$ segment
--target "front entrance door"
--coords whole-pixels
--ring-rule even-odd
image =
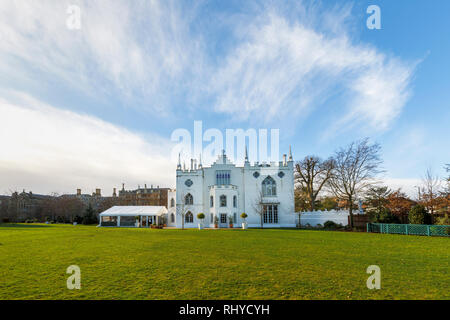
[[[220,214],[220,221],[219,221],[221,229],[222,228],[226,228],[227,226],[227,214]]]

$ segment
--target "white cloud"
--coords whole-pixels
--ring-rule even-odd
[[[348,25],[351,14],[351,6],[339,6],[319,15],[320,6],[298,4],[295,13],[265,7],[260,10],[249,4],[247,14],[213,15],[196,16],[203,2],[183,4],[174,1],[140,0],[126,1],[90,0],[22,0],[18,1],[3,1],[0,8],[0,85],[5,93],[11,88],[28,93],[30,97],[22,97],[16,101],[4,98],[0,100],[0,132],[8,135],[0,151],[0,188],[26,188],[46,191],[70,191],[77,187],[88,188],[117,186],[121,182],[137,183],[170,184],[174,171],[166,148],[159,148],[159,137],[149,139],[95,118],[43,104],[39,101],[55,101],[64,92],[58,90],[63,86],[76,96],[86,94],[79,100],[95,103],[101,99],[112,108],[123,104],[148,111],[157,118],[169,115],[178,107],[183,116],[203,116],[206,110],[228,115],[230,120],[253,120],[283,125],[285,121],[304,117],[339,94],[344,96],[345,104],[337,106],[340,117],[326,134],[334,133],[349,124],[356,125],[362,122],[374,130],[385,130],[402,111],[409,96],[409,87],[414,66],[368,45],[354,43]],[[70,3],[81,7],[82,29],[75,32],[66,28],[67,8]],[[58,103],[59,108],[69,107]]]
[[[378,130],[385,129],[398,115],[406,103],[409,93],[408,87],[414,67],[396,58],[387,56],[374,48],[361,44],[353,44],[347,33],[325,33],[314,29],[298,21],[291,22],[286,18],[270,11],[264,20],[259,19],[252,24],[248,35],[237,48],[232,51],[215,76],[216,82],[213,90],[218,97],[214,110],[238,116],[242,120],[254,118],[268,122],[307,113],[321,104],[337,92],[344,94],[348,102],[341,107],[341,117],[333,131],[355,121],[363,121]],[[336,21],[342,21],[347,15],[347,11],[338,12],[335,17]],[[338,14],[343,14],[342,20]]]
[[[417,186],[421,186],[422,182],[422,180],[420,179],[404,178],[384,178],[383,183],[393,190],[401,189],[401,191],[407,194],[411,199],[415,199],[417,196]]]
[[[2,40],[0,46],[0,71],[5,71],[16,77],[18,72],[25,79],[34,78],[36,69],[41,81],[45,76],[96,97],[107,99],[112,95],[130,105],[152,111],[157,111],[160,116],[166,114],[175,86],[177,93],[184,90],[182,80],[194,74],[201,68],[202,54],[200,41],[188,32],[193,9],[186,7],[182,9],[171,1],[89,1],[85,0],[71,1],[24,1],[5,1],[0,7],[0,32]],[[66,25],[68,5],[77,4],[81,10],[81,30],[69,30]]]
[[[78,186],[89,192],[98,187],[105,189],[107,194],[111,193],[113,187],[120,187],[123,181],[131,188],[136,187],[138,183],[174,187],[174,169],[176,164],[168,160],[171,142],[158,136],[142,136],[93,117],[55,108],[40,102],[26,95],[17,94],[14,99],[0,99],[0,136],[3,137],[0,150],[0,193],[11,190],[20,190],[24,188],[38,192],[74,192]]]
[[[239,120],[258,119],[268,123],[307,115],[333,96],[333,105],[337,93],[343,94],[347,103],[338,106],[341,116],[330,130],[334,132],[350,123],[356,125],[362,122],[377,130],[385,130],[401,112],[409,95],[409,86],[414,67],[397,58],[388,56],[374,48],[360,43],[354,44],[350,39],[351,6],[344,5],[324,10],[317,3],[280,4],[249,9],[248,14],[223,16],[216,21],[217,29],[207,30],[212,24],[199,14],[202,2],[187,6],[171,1],[87,1],[30,1],[5,1],[0,8],[0,71],[39,83],[48,78],[106,101],[112,97],[136,108],[155,111],[159,117],[168,115],[180,104],[200,112],[211,109],[210,100],[214,101],[213,110]],[[70,30],[65,26],[68,15],[66,11],[69,4],[79,5],[81,9],[82,27],[79,31]],[[219,43],[223,33],[228,31],[235,36],[225,46],[224,53],[214,51],[208,44],[211,37]]]

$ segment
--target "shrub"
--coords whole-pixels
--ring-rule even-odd
[[[206,216],[202,213],[199,213],[197,216],[198,219],[203,220],[205,217]]]
[[[396,216],[391,213],[389,209],[383,208],[381,210],[374,212],[370,213],[371,221],[375,223],[400,223],[400,219]]]
[[[77,223],[77,224],[81,224],[83,220],[83,219],[82,217],[77,215],[77,217],[76,215],[73,221]]]
[[[420,205],[415,205],[417,206],[412,207],[409,213],[408,219],[410,224],[431,224],[431,216],[426,210],[424,206]]]
[[[434,224],[439,225],[450,225],[450,218],[449,214],[445,214],[445,216],[437,218],[436,223]]]
[[[332,221],[326,221],[324,224],[324,229],[329,230],[338,230],[343,228],[342,224],[338,224]]]
[[[243,217],[244,221],[248,216],[245,212],[240,215],[242,219]]]

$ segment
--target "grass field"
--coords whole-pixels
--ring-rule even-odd
[[[53,225],[0,225],[0,299],[406,299],[450,299],[450,239],[445,238],[357,233],[293,230],[168,230],[100,228],[88,226]],[[370,265],[378,265],[381,269],[381,290],[369,290],[366,286],[366,268]],[[81,269],[81,290],[68,290],[66,285],[68,265],[78,265]]]

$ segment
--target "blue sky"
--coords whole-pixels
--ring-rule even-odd
[[[38,1],[2,2],[0,10],[0,129],[3,139],[0,151],[0,193],[24,189],[40,192],[72,192],[80,186],[87,193],[100,186],[107,195],[124,181],[130,189],[144,184],[174,187],[174,159],[170,158],[171,134],[177,127],[192,130],[194,120],[202,120],[204,129],[255,128],[280,129],[280,151],[285,154],[291,144],[295,160],[312,153],[326,158],[338,147],[367,136],[381,144],[386,172],[382,178],[393,188],[401,187],[411,194],[428,167],[443,177],[443,165],[450,162],[449,136],[450,104],[450,23],[446,16],[450,10],[448,1],[278,1],[181,1]],[[81,8],[81,30],[70,30],[66,27],[67,7],[73,3]],[[381,30],[368,30],[366,8],[373,3],[381,8]]]

